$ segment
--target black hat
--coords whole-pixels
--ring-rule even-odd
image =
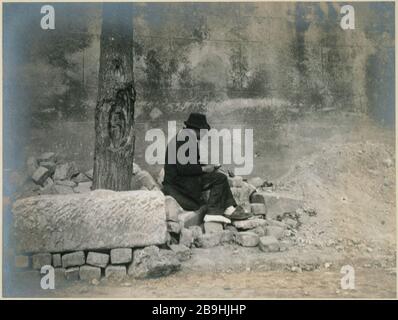
[[[184,122],[187,127],[198,129],[205,129],[209,130],[210,129],[210,125],[207,122],[206,117],[204,114],[196,113],[191,113],[189,116],[188,120]]]

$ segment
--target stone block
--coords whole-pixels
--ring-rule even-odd
[[[237,235],[237,243],[245,247],[254,247],[258,245],[260,237],[256,234],[256,233],[247,231],[245,232],[239,232]]]
[[[84,194],[79,194],[44,196],[31,197],[17,200],[13,206],[13,215],[17,249],[22,252],[59,252],[85,250],[109,249],[123,247],[143,247],[149,245],[160,245],[166,242],[167,231],[164,196],[160,191],[138,191],[116,192],[108,190],[97,190]]]
[[[79,280],[79,267],[70,267],[72,268],[67,268],[65,271],[65,278],[70,281],[75,281]]]
[[[120,264],[127,263],[131,262],[132,258],[132,249],[130,248],[114,248],[116,249],[112,249],[110,253],[111,259],[111,263],[114,264]]]
[[[69,253],[62,255],[62,267],[66,268],[74,266],[80,266],[85,264],[85,255],[83,251],[79,251],[75,252]]]
[[[86,281],[99,280],[101,279],[101,268],[88,265],[84,265],[80,267],[79,272],[79,276],[80,280]]]
[[[121,281],[125,279],[127,275],[127,271],[126,266],[120,266],[110,265],[106,267],[105,272],[105,277],[108,279],[116,281]]]
[[[86,263],[90,265],[99,267],[104,268],[106,267],[109,262],[109,255],[104,253],[94,252],[88,252]]]

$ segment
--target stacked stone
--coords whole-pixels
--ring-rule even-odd
[[[57,155],[53,152],[46,152],[37,157],[29,157],[26,164],[27,172],[31,179],[26,182],[21,193],[21,197],[36,195],[51,194],[68,194],[89,192],[91,188],[93,173],[92,169],[84,173],[80,172],[74,162],[60,162]]]
[[[80,172],[74,161],[68,162],[63,162],[58,160],[58,156],[53,152],[46,152],[37,157],[29,157],[26,164],[27,172],[31,179],[27,181],[20,191],[22,197],[37,195],[52,194],[62,194],[85,193],[91,191],[93,175],[93,168],[85,172]],[[141,169],[138,165],[134,163],[133,168],[132,185],[134,190],[147,190],[160,191],[160,182],[156,182],[149,172]],[[161,171],[160,176],[163,175]]]
[[[180,269],[180,262],[176,253],[172,250],[168,250],[160,249],[156,246],[150,246],[143,249],[123,248],[117,248],[100,252],[96,251],[78,251],[66,253],[38,253],[30,256],[26,255],[20,255],[15,257],[16,268],[31,268],[35,270],[40,270],[44,266],[52,266],[54,269],[56,281],[64,279],[72,281],[80,280],[98,284],[102,277],[112,281],[124,281],[129,275],[138,278],[156,277],[162,275],[167,275]]]

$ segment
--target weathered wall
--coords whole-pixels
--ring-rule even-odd
[[[340,3],[201,3],[135,3],[134,8],[134,68],[138,96],[136,115],[138,130],[160,126],[168,119],[181,119],[186,117],[186,111],[194,109],[207,110],[215,127],[231,126],[234,122],[251,127],[265,127],[264,132],[271,139],[278,138],[277,126],[298,117],[308,111],[333,109],[369,114],[382,121],[394,123],[394,3],[354,3],[356,24],[356,29],[343,31],[340,27]],[[26,154],[41,148],[59,149],[87,166],[92,156],[93,113],[96,101],[101,11],[101,4],[54,4],[56,15],[56,30],[40,30],[40,4],[4,4],[4,82],[5,150],[6,163],[9,167],[24,161]],[[152,111],[156,108],[162,112],[162,118]],[[265,138],[255,132],[255,139]]]

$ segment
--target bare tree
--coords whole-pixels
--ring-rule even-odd
[[[95,131],[96,135],[95,142],[93,189],[109,189],[117,191],[130,190],[133,167],[134,144],[135,140],[134,125],[134,111],[135,95],[133,71],[133,55],[132,50],[133,36],[131,3],[109,4],[103,3],[102,26],[100,48],[100,58],[98,94],[98,98],[95,113]]]

